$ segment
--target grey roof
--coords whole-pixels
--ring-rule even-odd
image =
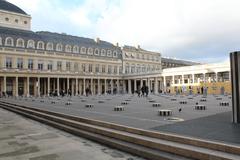
[[[48,32],[43,31],[37,32],[30,31],[17,29],[10,28],[4,27],[0,27],[0,36],[4,39],[7,37],[12,37],[15,41],[19,38],[21,38],[25,40],[25,43],[29,40],[31,39],[37,42],[38,41],[42,41],[45,43],[46,43],[50,42],[54,44],[54,46],[58,43],[62,44],[63,46],[66,45],[73,45],[96,48],[110,49],[114,50],[121,51],[120,47],[118,47],[108,42],[100,40],[99,43],[96,43],[94,39],[80,37],[63,34]]]
[[[181,60],[177,59],[169,58],[162,57],[161,60],[162,62],[167,63],[172,63],[186,65],[192,65],[201,64],[199,63],[185,60]]]
[[[15,5],[12,4],[4,0],[0,0],[0,10],[1,10],[17,13],[27,15],[24,11]]]

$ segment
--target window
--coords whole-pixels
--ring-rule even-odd
[[[66,62],[66,70],[69,71],[70,71],[71,68],[70,63],[71,62]]]
[[[44,42],[40,41],[39,43],[38,41],[37,48],[38,49],[39,49],[43,50],[44,48]]]
[[[62,62],[61,61],[57,61],[57,70],[60,71],[62,70]]]
[[[108,65],[108,74],[111,74],[112,72],[112,66],[110,65]]]
[[[142,72],[146,72],[146,68],[144,64],[142,67]]]
[[[6,68],[11,69],[12,67],[12,58],[8,57],[6,59]]]
[[[25,21],[24,20],[24,24],[27,24],[29,22]]]
[[[135,66],[133,64],[131,67],[131,73],[134,73],[135,71]]]
[[[61,44],[57,44],[56,47],[56,51],[62,51],[62,45]]]
[[[24,48],[24,40],[20,38],[16,40],[18,41],[17,42],[16,46],[19,47]]]
[[[18,58],[17,61],[17,68],[19,69],[23,69],[23,58]]]
[[[43,62],[44,61],[40,60],[38,62],[38,70],[41,70],[42,72],[43,68]]]
[[[88,64],[90,65],[87,67],[89,67],[88,71],[91,72],[92,72],[92,64]]]
[[[114,51],[113,53],[113,57],[117,57],[117,51]]]
[[[79,51],[79,47],[78,46],[74,46],[73,49],[73,53],[78,53]]]
[[[104,65],[102,65],[102,73],[105,73],[106,72],[105,68],[107,67]]]
[[[19,20],[17,19],[15,19],[15,23],[18,23]]]
[[[86,48],[85,47],[81,47],[81,52],[82,54],[86,54]]]
[[[123,70],[121,65],[119,68],[119,74],[123,74],[122,73]]]
[[[99,73],[99,64],[96,64],[95,68],[95,72],[98,73]]]
[[[129,64],[127,64],[125,68],[125,73],[129,73]]]
[[[50,61],[48,63],[48,70],[51,71],[53,70],[53,63],[54,62]]]
[[[74,64],[74,71],[77,72],[78,72],[79,68],[78,67],[78,63],[76,61]]]
[[[33,70],[33,59],[28,59],[28,69]]]
[[[5,43],[6,46],[14,46],[13,39],[14,38],[8,37],[7,36]]]
[[[27,48],[33,48],[34,50],[35,46],[35,42],[32,40],[28,40]]]
[[[47,43],[47,45],[46,49],[51,51],[52,49],[53,51],[53,43]]]
[[[82,64],[82,68],[83,72],[86,72],[86,65],[84,64]]]
[[[66,45],[65,47],[65,51],[70,53],[71,51],[71,46],[70,45]]]
[[[94,54],[95,55],[99,55],[99,49],[95,49]]]
[[[117,74],[117,66],[114,66],[114,74]]]
[[[101,52],[101,56],[106,56],[106,50],[102,49]]]
[[[107,51],[107,56],[110,57],[112,57],[112,51],[110,50]]]
[[[5,21],[9,21],[9,18],[7,17],[6,16]]]
[[[93,54],[93,49],[92,48],[88,48],[88,54],[91,55]]]

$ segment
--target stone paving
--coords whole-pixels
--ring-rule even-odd
[[[25,118],[21,116],[15,114],[2,109],[0,109],[0,160],[143,160],[143,159],[129,154],[118,151],[82,138],[80,138],[53,128]]]

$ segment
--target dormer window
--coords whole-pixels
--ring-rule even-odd
[[[101,52],[101,56],[106,56],[106,50],[102,49]]]
[[[47,43],[47,50],[48,50],[52,51],[53,49],[53,43]]]
[[[57,44],[56,49],[58,51],[62,51],[62,45],[61,44]]]
[[[67,52],[71,52],[71,46],[70,45],[66,45],[65,48],[66,53]]]
[[[85,47],[81,47],[81,52],[82,54],[86,54],[86,48]]]
[[[14,38],[8,37],[7,36],[5,43],[6,46],[14,46],[13,39]]]
[[[113,53],[113,57],[117,57],[117,51],[114,51]]]
[[[40,41],[39,43],[38,41],[37,49],[45,50],[44,49],[44,42]]]
[[[17,42],[16,47],[19,47],[24,48],[25,47],[24,44],[24,40],[20,38],[16,40],[18,41]]]
[[[29,40],[27,46],[27,48],[33,48],[34,50],[35,46],[35,42],[33,40]]]
[[[73,53],[78,53],[79,51],[79,47],[78,46],[74,46],[73,49]]]
[[[93,49],[92,48],[88,48],[88,54],[91,55],[93,54]]]
[[[110,57],[112,57],[112,51],[110,50],[107,51],[107,56]]]
[[[94,55],[99,55],[99,49],[97,47],[94,52]]]

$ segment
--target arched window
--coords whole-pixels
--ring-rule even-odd
[[[62,44],[57,44],[56,47],[56,51],[62,51]]]
[[[25,41],[21,38],[17,39],[17,42],[16,47],[19,47],[24,48],[25,47],[24,42]]]
[[[88,54],[91,55],[93,54],[93,50],[90,46],[90,48],[88,48]]]
[[[45,42],[39,41],[37,45],[37,49],[45,50],[44,49],[44,43]]]
[[[112,51],[110,50],[107,51],[107,56],[110,57],[112,57]]]
[[[99,55],[99,49],[97,47],[94,52],[94,55]]]
[[[35,48],[35,42],[32,40],[28,40],[27,47],[28,48]]]
[[[117,57],[117,51],[113,51],[113,57]]]
[[[86,54],[86,48],[85,47],[81,47],[81,52],[82,54]]]
[[[14,46],[13,38],[11,37],[7,37],[5,41],[5,46]]]
[[[106,51],[107,50],[103,49],[101,51],[101,56],[106,56]]]
[[[53,51],[53,43],[47,43],[47,45],[46,49],[51,51],[52,49]]]
[[[79,53],[79,47],[75,45],[73,48],[73,53]]]
[[[66,45],[65,48],[65,52],[71,52],[71,46],[70,45]]]

